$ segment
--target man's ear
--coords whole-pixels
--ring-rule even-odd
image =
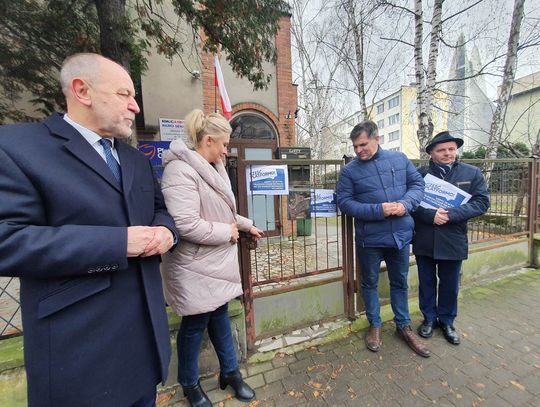
[[[73,78],[71,82],[71,91],[74,98],[82,104],[86,106],[91,106],[92,102],[90,94],[90,88],[87,82],[82,79],[78,78]]]

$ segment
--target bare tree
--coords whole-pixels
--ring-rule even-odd
[[[294,0],[290,2],[292,9],[292,29],[293,49],[296,56],[296,64],[293,68],[295,79],[299,84],[299,104],[300,110],[297,122],[298,143],[312,148],[312,157],[317,159],[328,158],[328,153],[335,142],[331,137],[325,137],[328,133],[323,130],[328,128],[340,109],[336,89],[335,79],[341,63],[339,55],[343,53],[344,44],[335,52],[324,45],[328,43],[337,43],[334,37],[333,22],[329,17],[328,10],[323,4],[318,8],[315,0]]]
[[[364,60],[364,16],[362,13],[358,23],[356,19],[356,8],[354,0],[345,0],[343,4],[344,9],[347,16],[348,23],[354,45],[355,52],[356,84],[358,94],[360,111],[363,117],[367,117],[367,111],[365,85]]]
[[[512,18],[510,33],[508,40],[506,59],[504,70],[502,83],[496,104],[496,108],[491,125],[489,141],[486,150],[486,158],[493,159],[497,157],[497,148],[500,142],[504,119],[509,100],[511,95],[513,83],[514,83],[521,24],[523,16],[525,0],[515,0]],[[486,181],[489,183],[493,163],[487,163]]]

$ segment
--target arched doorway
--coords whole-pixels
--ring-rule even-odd
[[[232,132],[229,147],[231,156],[239,159],[248,160],[272,160],[278,145],[278,134],[276,129],[272,122],[264,115],[255,111],[241,111],[231,120]],[[278,216],[277,210],[278,206],[278,201],[276,197],[256,195],[248,198],[248,217],[253,220],[258,227],[271,235],[277,233],[279,229],[276,220]]]

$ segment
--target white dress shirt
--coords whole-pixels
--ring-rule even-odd
[[[103,146],[98,142],[103,138],[96,133],[82,126],[74,121],[66,114],[63,117],[63,119],[76,129],[83,137],[96,151],[106,162],[106,159]],[[115,138],[108,138],[112,143],[112,154],[118,163],[120,163],[119,157],[117,151],[115,147]]]

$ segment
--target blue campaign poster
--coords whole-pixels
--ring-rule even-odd
[[[138,144],[138,148],[150,161],[155,171],[158,178],[161,178],[163,173],[162,156],[163,152],[169,148],[170,141],[140,141]]]
[[[246,177],[248,181],[249,188],[249,192],[256,195],[288,195],[289,191],[287,165],[254,165],[246,168]]]
[[[337,215],[336,192],[332,189],[311,189],[311,217],[336,217]]]

